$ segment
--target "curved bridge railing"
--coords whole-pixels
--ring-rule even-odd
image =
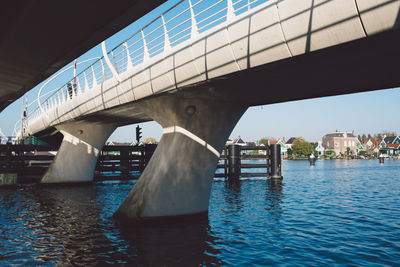
[[[184,42],[188,42],[192,38],[220,24],[225,23],[231,19],[231,17],[245,13],[258,6],[270,0],[219,0],[215,1],[209,0],[182,0],[164,12],[159,16],[113,49],[105,54],[88,67],[59,88],[53,90],[41,96],[41,89],[37,99],[38,103],[38,107],[27,116],[27,124],[34,119],[51,109],[79,97],[86,92],[110,79],[123,73],[130,69],[138,67],[156,55],[166,52],[173,47]],[[14,130],[18,133],[18,128]]]

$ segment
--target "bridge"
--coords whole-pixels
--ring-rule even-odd
[[[2,26],[0,30],[0,111],[16,100],[26,92],[86,51],[136,20],[165,1],[163,0],[155,0],[151,1],[141,0],[116,0],[111,6],[108,0],[89,0],[84,2],[77,0],[56,2],[49,0],[38,1],[28,0],[24,1],[11,1],[3,2],[0,12],[0,21]]]
[[[41,183],[91,182],[99,152],[111,133],[119,126],[153,120],[163,126],[163,136],[150,162],[137,183],[115,214],[118,218],[130,221],[161,217],[202,214],[207,212],[212,180],[220,153],[231,131],[249,106],[396,87],[400,85],[400,77],[397,66],[400,59],[400,0],[395,0],[219,0],[185,0],[179,2],[115,48],[107,51],[106,42],[101,43],[103,54],[90,66],[59,88],[55,88],[50,96],[42,97],[40,90],[38,108],[27,117],[27,133],[61,142],[61,147]]]

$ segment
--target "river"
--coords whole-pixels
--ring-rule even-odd
[[[283,182],[273,182],[265,178],[251,178],[232,184],[217,179],[213,184],[208,219],[192,222],[177,222],[159,226],[121,226],[110,218],[134,185],[136,181],[121,181],[98,182],[92,185],[56,186],[20,185],[16,188],[0,189],[0,265],[61,265],[88,266],[114,264],[120,265],[167,266],[229,265],[233,266],[260,265],[292,266],[297,265],[363,265],[400,266],[400,161],[388,160],[381,166],[377,160],[328,160],[316,162],[316,166],[310,167],[307,161],[283,161]]]

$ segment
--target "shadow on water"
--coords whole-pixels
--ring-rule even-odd
[[[0,261],[11,262],[17,264],[40,265],[44,264],[88,266],[111,264],[145,265],[156,266],[167,266],[219,265],[223,263],[216,256],[220,252],[213,246],[217,241],[211,231],[207,216],[193,221],[176,222],[163,225],[124,226],[115,223],[111,218],[112,213],[105,198],[115,192],[109,192],[108,196],[102,193],[110,190],[110,186],[79,185],[75,186],[27,186],[20,188],[18,193],[2,194],[1,198],[7,197],[9,205],[14,203],[14,207],[10,206],[7,211],[1,211],[2,235],[0,239]],[[121,201],[125,196],[125,192],[116,196],[115,201]]]
[[[178,266],[219,265],[224,263],[215,256],[220,253],[219,250],[214,248],[217,240],[212,234],[209,224],[207,216],[196,221],[174,222],[169,221],[166,225],[151,225],[149,226],[143,225],[131,227],[121,226],[120,230],[123,239],[128,241],[130,245],[135,251],[136,255],[133,261],[137,264],[143,264],[147,266]]]

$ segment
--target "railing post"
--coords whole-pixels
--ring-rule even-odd
[[[143,41],[143,47],[144,51],[143,54],[144,52],[143,57],[143,62],[149,59],[150,57],[148,49],[147,44],[143,30],[141,30],[141,33]]]
[[[123,148],[124,149],[120,149],[120,165],[122,170],[122,174],[126,174],[128,173],[130,169],[129,164],[129,152],[128,150]]]
[[[240,171],[241,173],[240,166],[241,161],[240,154],[240,147],[239,145],[231,144],[233,145],[228,145],[228,179],[231,180],[238,180],[240,176]]]
[[[139,145],[140,151],[140,159],[139,166],[140,172],[143,172],[145,167],[144,162],[145,164],[145,154],[144,145],[140,146]]]
[[[163,25],[164,35],[165,35],[164,40],[164,51],[169,49],[171,47],[168,35],[168,31],[166,25],[164,17],[164,15],[161,15]]]
[[[225,146],[224,149],[224,177],[227,178],[228,178],[228,146]]]
[[[279,144],[274,144],[270,146],[271,164],[271,178],[274,179],[282,179],[281,164],[281,148]]]
[[[189,0],[189,3],[191,15],[191,21],[192,25],[191,34],[192,38],[198,36],[199,34],[199,33],[195,17],[194,9],[193,8],[192,0]]]

